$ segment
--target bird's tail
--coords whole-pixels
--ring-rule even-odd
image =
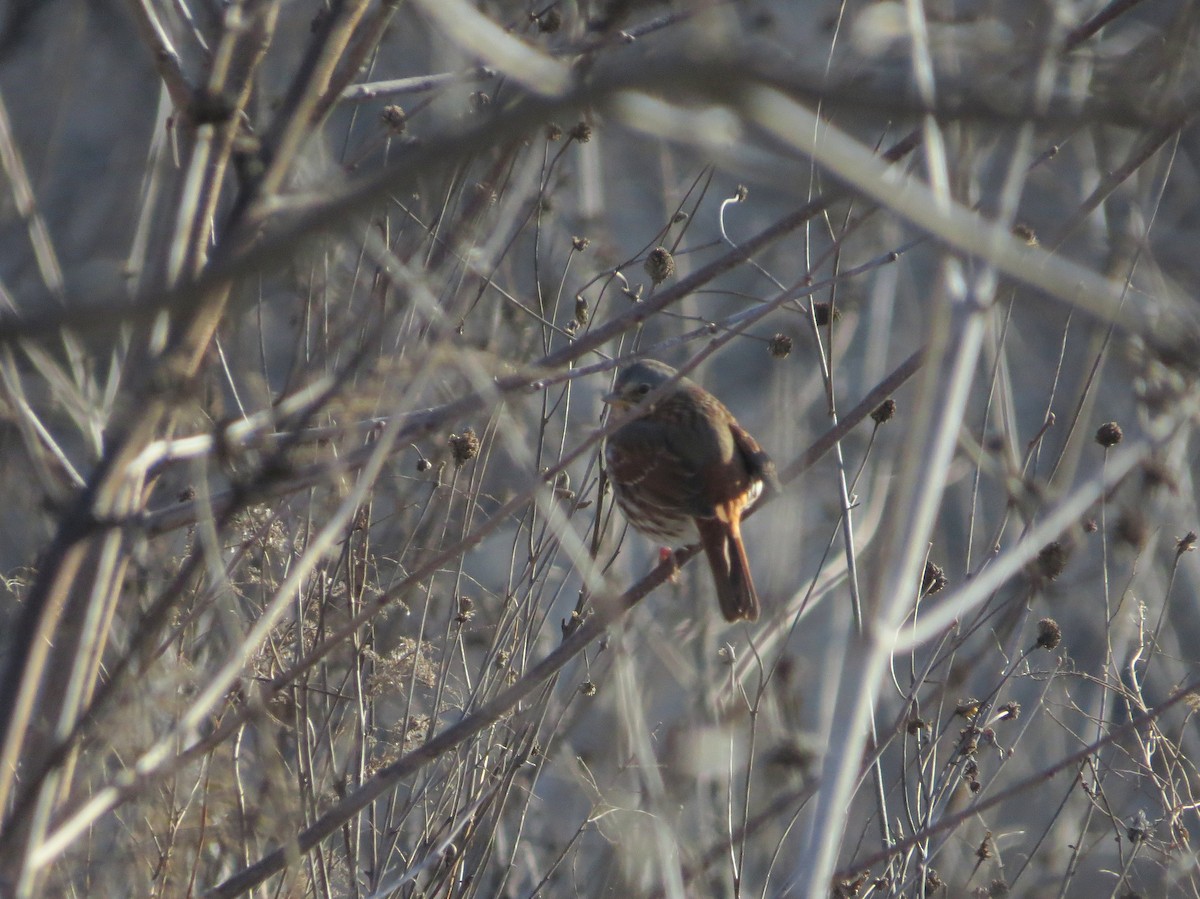
[[[726,620],[732,622],[744,619],[750,621],[758,620],[760,612],[760,604],[752,579],[738,520],[735,516],[730,522],[717,518],[696,520],[703,547],[711,568],[720,608]]]

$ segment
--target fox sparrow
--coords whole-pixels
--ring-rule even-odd
[[[650,360],[631,364],[619,373],[613,391],[603,398],[621,412],[635,410],[635,417],[607,437],[605,456],[615,498],[631,525],[648,536],[674,546],[699,538],[711,568],[721,609],[727,621],[757,620],[760,609],[740,529],[742,512],[759,498],[765,486],[777,488],[774,464],[754,439],[715,396],[684,376],[671,383],[678,373],[663,363]],[[646,397],[666,384],[666,391],[646,402]]]

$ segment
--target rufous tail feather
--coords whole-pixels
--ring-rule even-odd
[[[727,522],[719,519],[697,519],[697,525],[712,573],[721,610],[727,621],[757,620],[760,612],[760,604],[752,579],[749,565],[737,520]]]

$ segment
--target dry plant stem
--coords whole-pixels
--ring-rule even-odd
[[[636,660],[624,641],[618,640],[616,645],[609,648],[617,654],[614,664],[623,742],[628,742],[632,756],[639,771],[639,781],[645,796],[643,800],[647,812],[653,819],[650,855],[654,858],[655,880],[663,883],[667,899],[684,899],[680,849],[664,818],[669,803],[659,764],[656,757],[636,676]]]
[[[951,245],[985,259],[1006,274],[1040,288],[1105,320],[1118,320],[1139,333],[1150,330],[1152,338],[1172,343],[1194,331],[1185,312],[1183,322],[1164,320],[1152,322],[1120,310],[1110,284],[1084,268],[1025,245],[998,228],[981,228],[980,218],[964,208],[936,209],[921,186],[908,180],[898,192],[896,176],[886,176],[872,153],[824,124],[815,132],[821,137],[815,145],[806,136],[814,133],[811,114],[776,90],[760,87],[739,88],[746,83],[745,65],[731,71],[714,61],[700,71],[683,59],[638,71],[638,84],[629,84],[630,73],[605,72],[586,85],[552,100],[526,98],[471,129],[410,147],[385,171],[338,191],[332,198],[296,213],[269,231],[255,247],[217,259],[193,285],[183,285],[166,296],[150,293],[136,301],[71,310],[69,323],[60,312],[0,321],[0,340],[55,331],[65,324],[91,329],[112,327],[115,322],[149,318],[165,305],[187,307],[213,285],[276,266],[293,255],[298,242],[377,202],[379,197],[408,186],[418,174],[444,170],[472,156],[478,147],[524,135],[530,126],[570,112],[585,98],[598,103],[608,96],[619,100],[611,110],[618,118],[631,118],[631,127],[687,143],[702,140],[691,128],[677,134],[671,127],[688,121],[682,110],[660,103],[663,123],[652,130],[631,104],[648,102],[644,95],[616,97],[622,89],[639,86],[646,76],[656,78],[659,90],[675,86],[725,99],[734,107],[747,110],[762,126],[808,153],[813,153],[821,165]],[[703,145],[724,159],[728,150],[709,141]],[[773,169],[786,182],[791,176],[790,166]],[[903,141],[906,153],[919,139],[915,134]]]
[[[840,523],[846,568],[847,584],[855,627],[861,632],[863,625],[863,610],[859,585],[857,555],[851,494],[846,474],[846,463],[840,440],[833,447],[835,465],[837,474],[838,498],[841,510]],[[845,237],[845,221],[843,230],[834,242],[832,251],[835,255],[829,291],[829,340],[827,345],[822,339],[813,304],[809,306],[808,322],[817,347],[822,378],[824,382],[829,418],[835,428],[838,423],[836,385],[832,374],[834,345],[833,338],[834,311],[836,307],[836,288],[839,281],[841,247]],[[877,760],[870,771],[874,782],[881,842],[886,847],[891,841],[887,796],[882,764]],[[873,744],[879,740],[873,718],[870,723],[869,741]]]
[[[47,497],[59,502],[65,502],[71,490],[81,489],[85,483],[83,476],[76,469],[53,436],[40,419],[28,399],[21,381],[20,371],[11,349],[6,347],[0,354],[0,385],[4,400],[13,411],[14,423],[20,432],[27,456],[34,468],[32,474]]]
[[[797,890],[799,895],[820,895],[829,883],[859,771],[855,760],[861,758],[866,736],[865,725],[875,706],[875,696],[890,657],[890,636],[904,619],[920,579],[918,573],[955,445],[983,333],[983,316],[979,310],[969,311],[959,306],[952,312],[950,328],[941,328],[930,355],[939,362],[927,368],[917,401],[900,484],[909,486],[889,511],[893,527],[883,529],[887,535],[884,552],[866,595],[876,601],[866,612],[866,628],[860,633],[849,633],[835,704],[838,714],[830,724],[829,743],[822,772],[822,786],[804,850],[797,863],[788,888]]]
[[[0,96],[0,163],[12,190],[12,199],[17,212],[25,224],[41,278],[53,298],[60,303],[65,299],[65,291],[63,273],[44,218],[37,206],[32,183],[14,137],[6,104]]]
[[[111,531],[104,538],[96,573],[96,580],[82,610],[66,619],[75,623],[68,629],[54,627],[63,664],[49,666],[49,676],[41,686],[45,700],[60,707],[54,736],[58,742],[74,727],[70,722],[89,701],[94,690],[125,565],[119,532]],[[185,176],[185,203],[181,204],[181,231],[176,237],[175,265],[169,277],[180,276],[179,264],[199,265],[197,256],[208,240],[208,227],[236,126],[236,118],[223,127],[224,141],[212,152],[213,126],[200,126],[189,175]],[[275,23],[276,4],[272,4],[245,29],[229,28],[209,86],[216,91],[224,88],[229,65],[236,56],[233,32],[251,45],[246,61],[238,60],[246,79],[240,90],[239,110],[250,95],[250,82],[263,56]],[[30,845],[34,845],[56,802],[55,791],[65,795],[71,780],[72,764],[70,756],[60,770],[58,792],[53,775],[41,786],[36,809],[31,818]],[[118,465],[114,477],[127,480],[119,510],[114,504],[114,521],[143,504],[145,473]],[[150,403],[144,434],[158,429],[157,415],[169,418],[170,408]],[[215,323],[220,316],[226,294],[220,290],[211,296],[211,320]],[[39,677],[36,669],[23,672],[31,689],[37,689]],[[202,325],[194,340],[207,344]],[[185,353],[194,359],[191,372],[198,363],[198,353]],[[59,695],[71,698],[64,702],[54,702]],[[200,215],[192,216],[192,209],[200,209]],[[130,368],[137,377],[137,365]],[[28,756],[38,757],[35,749]]]
[[[250,21],[242,21],[246,14],[240,5],[231,6],[226,14],[226,24],[218,43],[205,89],[212,103],[229,91],[235,98],[228,111],[221,111],[222,120],[216,123],[202,122],[195,125],[178,204],[178,219],[168,258],[168,285],[175,286],[181,279],[192,280],[200,273],[207,258],[207,249],[212,239],[212,228],[233,148],[254,84],[253,77],[264,59],[277,23],[279,3],[269,2],[250,14]],[[176,112],[189,126],[195,111],[184,107]]]
[[[293,566],[265,609],[235,651],[231,652],[219,671],[215,672],[195,698],[175,730],[159,740],[139,758],[135,771],[140,775],[156,770],[169,760],[179,737],[196,731],[205,717],[222,699],[247,662],[286,611],[310,573],[343,534],[346,524],[353,520],[396,442],[397,429],[393,428],[379,437],[373,446],[375,453],[371,463],[363,470],[352,492],[310,541],[302,558]],[[61,852],[102,811],[111,808],[116,800],[116,787],[97,791],[78,813],[66,821],[33,852],[31,862],[34,867],[45,865]]]
[[[529,669],[521,679],[459,722],[391,765],[381,770],[357,791],[348,795],[299,836],[295,846],[277,850],[229,879],[208,894],[213,897],[237,896],[288,865],[292,851],[306,852],[373,801],[429,762],[469,739],[507,714],[511,708],[539,687],[542,681],[555,674],[603,633],[608,626],[672,576],[675,571],[698,553],[698,546],[676,551],[672,558],[660,564],[636,585],[616,599],[596,602],[595,613],[566,637],[561,645],[544,659]],[[786,484],[812,465],[910,377],[921,365],[921,354],[912,356],[843,418],[839,426],[823,435],[804,455],[781,471],[781,480]],[[222,725],[221,731],[240,726],[240,722],[233,721]],[[284,683],[295,677],[292,672]]]
[[[890,651],[900,653],[910,651],[945,630],[986,600],[990,594],[1019,572],[1048,544],[1081,518],[1086,511],[1132,471],[1152,456],[1186,420],[1187,409],[1175,421],[1161,430],[1158,436],[1133,442],[1112,453],[1101,470],[1081,485],[1069,496],[1047,512],[1007,551],[994,559],[965,585],[949,593],[933,610],[924,612],[919,623],[896,632],[889,644]],[[1194,401],[1189,404],[1189,410],[1195,407]]]
[[[1066,241],[1109,196],[1122,184],[1132,177],[1170,140],[1178,135],[1194,117],[1194,115],[1181,116],[1166,123],[1142,137],[1137,146],[1132,149],[1124,164],[1114,170],[1107,172],[1073,216],[1058,231],[1053,245],[1057,247]]]
[[[1140,4],[1144,0],[1113,0],[1103,9],[1086,22],[1069,32],[1063,40],[1063,50],[1068,51],[1073,50],[1092,37],[1103,27]]]
[[[186,77],[177,51],[162,24],[150,0],[127,0],[126,6],[140,33],[142,41],[150,50],[159,74],[176,109],[182,111],[190,107],[193,97],[193,90]]]
[[[832,126],[817,120],[813,113],[784,94],[769,88],[756,87],[745,90],[744,102],[752,119],[772,134],[813,158],[835,175],[853,185],[855,191],[866,195],[952,248],[983,261],[1005,275],[1043,291],[1070,306],[1086,311],[1101,321],[1114,323],[1133,333],[1147,333],[1146,310],[1126,307],[1122,287],[1076,263],[1029,246],[1017,238],[1001,223],[988,220],[967,207],[948,199],[940,202],[931,188],[912,178],[905,178],[884,164],[869,149]],[[1195,313],[1180,302],[1163,297],[1163,308],[1154,311],[1165,320],[1150,327],[1150,339],[1172,342],[1182,334],[1193,337],[1197,330]]]
[[[128,559],[121,531],[110,524],[135,514],[143,507],[147,484],[132,463],[174,415],[174,404],[161,391],[149,397],[123,437],[114,441],[116,449],[100,466],[75,515],[68,516],[48,555],[25,609],[21,626],[26,635],[18,639],[8,669],[14,689],[8,692],[0,709],[0,807],[7,807],[9,790],[22,753],[36,758],[47,734],[31,735],[29,731],[35,698],[60,710],[55,730],[60,737],[74,726],[67,722],[91,696],[108,623]],[[219,284],[199,298],[195,315],[186,321],[168,353],[152,367],[178,383],[185,382],[194,374],[226,307],[229,283]],[[59,783],[51,776],[42,784],[35,812],[24,824],[30,849],[36,844],[51,812]],[[18,866],[10,880],[28,889],[33,870],[27,866],[28,851],[12,855],[19,842],[9,833],[0,867]],[[262,31],[250,30],[261,39],[258,53],[244,72],[248,85],[265,52],[278,6],[271,2],[255,21]],[[73,650],[85,636],[79,626],[100,627],[87,651]],[[52,633],[54,652],[70,662],[48,666]],[[289,148],[299,144],[291,129],[284,129]],[[63,629],[61,621],[74,622],[73,634]],[[308,93],[324,91],[323,80]],[[306,117],[305,126],[316,124]]]
[[[71,541],[94,540],[98,555],[76,560],[75,573],[86,576],[94,570],[101,592],[112,592],[109,585],[120,583],[124,563],[125,542],[114,526],[115,518],[103,518],[102,514],[135,517],[144,505],[145,481],[140,475],[130,476],[130,470],[119,465],[114,467],[106,463],[107,472],[93,480],[93,488],[89,495],[97,500],[97,504],[80,507],[86,511],[78,523],[79,530],[71,532]],[[205,313],[216,313],[213,317],[204,314],[194,328],[186,330],[180,345],[190,345],[192,352],[202,352],[208,343],[205,332],[211,336],[212,330],[225,305],[224,283],[214,282],[217,286],[206,295],[201,295]],[[130,429],[130,436],[143,440],[171,418],[170,402],[164,401],[158,408],[146,414],[142,422],[146,427]],[[105,627],[104,623],[112,608],[111,604],[106,606],[99,594],[93,594],[88,598],[87,613],[79,619],[90,626]],[[71,694],[75,705],[84,702],[88,684],[75,679],[64,692]],[[185,373],[189,367],[194,368],[195,358],[183,352],[173,359]],[[43,608],[53,608],[55,599],[61,604],[67,601],[66,593],[56,596],[41,584],[42,596],[52,598]],[[83,671],[93,666],[98,657],[94,646],[81,654],[85,661]],[[57,547],[62,550],[59,560],[69,567],[71,544],[60,541]],[[119,461],[127,461],[130,453],[137,451],[136,440],[132,439],[121,448],[127,450],[122,458],[120,448],[117,454]],[[12,743],[5,743],[4,758],[8,757]],[[99,500],[106,500],[111,508],[103,508]],[[119,487],[110,494],[105,488]],[[322,96],[329,97],[332,92],[327,90]],[[67,581],[59,580],[58,585],[65,585]],[[11,716],[4,724],[12,724]],[[191,246],[199,246],[193,239]],[[322,71],[318,65],[313,71]],[[353,30],[352,24],[346,34]],[[25,698],[30,698],[26,689]]]
[[[1114,727],[1108,734],[985,800],[970,804],[967,808],[946,816],[922,830],[904,837],[887,850],[858,861],[853,868],[836,871],[832,876],[838,879],[853,877],[859,871],[866,870],[908,851],[937,833],[949,830],[1012,797],[1043,784],[1062,771],[1087,763],[1099,750],[1155,721],[1172,708],[1194,696],[1200,688],[1200,681],[1194,681],[1175,691],[1161,703],[1121,724]]]
[[[348,85],[365,67],[370,56],[376,52],[402,0],[382,0],[371,16],[362,23],[355,38],[328,84],[314,111],[314,120],[321,121],[328,115],[334,105],[345,96]]]
[[[885,636],[901,623],[910,606],[911,585],[919,583],[918,572],[941,497],[984,336],[986,315],[983,304],[990,303],[996,285],[991,266],[1008,272],[1000,251],[1020,194],[1023,164],[1033,134],[1027,122],[1017,144],[1024,150],[1016,156],[1005,183],[1000,221],[990,226],[995,232],[977,241],[985,268],[972,287],[966,287],[961,267],[953,259],[943,262],[942,285],[951,298],[951,331],[939,330],[934,342],[937,363],[929,368],[918,405],[933,407],[919,411],[907,449],[903,484],[912,486],[893,509],[892,528],[870,592],[877,602],[868,632],[851,636],[845,658],[854,662],[843,666],[836,704],[839,715],[829,723],[830,745],[822,772],[822,786],[804,850],[790,884],[803,895],[815,895],[826,889],[835,863],[858,774],[855,763],[866,740],[865,725],[874,719],[875,691],[891,654]],[[954,216],[947,167],[937,123],[927,116],[924,130],[929,182],[927,206],[948,220]],[[934,86],[922,6],[908,2],[910,33],[914,36],[913,63],[922,98],[932,106]],[[791,133],[793,141],[820,126],[797,114],[788,128],[786,103],[768,103],[777,133]],[[841,170],[857,185],[863,185],[870,161],[850,154]],[[895,203],[887,200],[888,187],[881,182],[871,195],[907,217],[923,214],[895,195]],[[1047,54],[1038,72],[1039,101],[1047,95],[1053,70]],[[931,231],[944,239],[945,235],[934,227]]]
[[[465,0],[415,0],[425,15],[448,39],[464,48],[470,56],[498,69],[533,93],[554,96],[566,93],[572,77],[569,66],[512,34]]]
[[[563,349],[574,352],[554,351],[537,363],[530,372],[496,379],[495,384],[440,407],[405,415],[406,429],[401,436],[402,443],[417,440],[448,424],[486,408],[489,402],[528,391],[532,382],[539,390],[561,381],[590,376],[615,367],[616,361],[608,361],[546,377],[534,377],[537,367],[568,364],[583,353],[578,340]],[[269,433],[264,430],[272,424],[269,416],[261,415],[254,419],[238,420],[219,436],[201,434],[172,441],[155,441],[138,460],[139,467],[150,469],[172,460],[210,453],[219,447],[230,445],[241,450],[259,447],[282,439],[309,442],[345,436],[346,428],[318,428],[292,434]],[[361,466],[370,453],[367,446],[341,456],[334,467],[328,462],[315,463],[258,486],[252,497],[243,491],[216,496],[213,507],[220,516],[230,512],[234,504],[278,497],[325,482],[334,471],[349,471]],[[725,319],[723,335],[710,343],[705,356],[788,301],[812,294],[832,282],[821,282],[794,288],[756,306]],[[208,509],[192,502],[147,513],[138,520],[151,534],[160,534],[192,523]],[[712,334],[707,326],[660,342],[637,355],[650,355]],[[880,264],[895,261],[893,252],[843,273],[845,277],[872,270]],[[387,423],[384,419],[372,419],[355,427],[375,428]],[[628,316],[639,322],[646,314],[637,307]],[[680,299],[680,291],[671,291],[672,298]],[[289,398],[288,405],[295,405],[296,398]]]
[[[325,642],[306,653],[303,660],[278,679],[285,683],[304,674],[318,664],[331,649],[350,638],[393,600],[459,557],[528,503],[531,497],[545,488],[545,484],[577,457],[591,451],[592,445],[621,423],[617,422],[604,431],[598,432],[538,479],[530,490],[517,495],[495,511],[486,522],[461,541],[438,553],[410,572],[401,585],[377,598],[327,638]],[[96,793],[84,806],[68,817],[37,851],[38,863],[44,865],[69,845],[68,835],[77,833],[101,815],[138,792],[153,773],[168,763],[179,764],[187,754],[169,758],[166,749],[171,740],[164,738],[149,752],[145,753],[120,782]],[[210,679],[207,687],[193,703],[188,715],[193,724],[186,720],[176,727],[176,737],[185,737],[202,715],[213,708],[236,677],[239,671],[227,663],[219,674]],[[388,432],[391,442],[399,442],[395,422]],[[264,633],[258,625],[251,633]],[[271,616],[264,614],[259,624]],[[547,506],[553,512],[556,508],[551,504]],[[294,579],[296,568],[288,579]]]
[[[270,201],[278,193],[304,144],[324,119],[336,98],[336,92],[331,91],[331,83],[338,65],[345,53],[360,19],[365,13],[370,0],[341,0],[322,22],[303,63],[263,140],[263,149],[268,168],[255,188],[255,202]],[[257,212],[249,217],[253,220],[258,218]]]
[[[632,590],[612,601],[596,603],[596,613],[564,640],[561,645],[540,662],[530,668],[520,680],[458,723],[448,728],[399,760],[380,770],[358,790],[348,795],[318,818],[314,824],[300,834],[292,846],[275,850],[207,893],[213,899],[236,896],[256,886],[285,867],[294,852],[307,853],[355,814],[395,786],[403,779],[501,719],[519,702],[542,687],[542,682],[557,673],[572,659],[603,634],[608,625],[619,618],[656,587],[668,580],[677,563],[669,561],[660,564]],[[693,550],[675,553],[679,564],[696,555]]]
[[[352,85],[346,88],[341,95],[340,101],[350,103],[365,102],[400,95],[426,92],[464,82],[488,80],[495,77],[495,72],[483,67],[475,67],[461,72],[452,72]]]
[[[511,500],[469,538],[445,551],[410,575],[405,584],[412,584],[428,571],[432,571],[481,540],[510,514],[528,501],[528,493],[522,493]],[[826,451],[831,444],[828,439],[834,439],[861,420],[919,365],[919,354],[914,354],[898,371],[895,375],[873,392],[848,419],[845,428],[834,428],[820,444],[820,452]],[[392,591],[367,607],[340,631],[308,655],[306,664],[295,670],[281,680],[286,683],[315,663],[343,638],[352,637],[359,627],[377,613],[396,592]],[[546,477],[551,477],[603,435],[597,433],[594,438],[563,459]],[[221,517],[227,516],[233,507],[251,500],[245,493],[233,497],[233,506],[226,504],[215,507],[214,512]],[[315,483],[325,479],[330,475],[329,465],[320,465],[313,468],[308,483]],[[736,335],[740,328],[710,343],[707,349],[696,361],[713,352],[724,342]],[[345,471],[354,468],[361,463],[353,454],[342,460]],[[413,424],[409,423],[409,428],[402,431],[398,440],[403,442],[414,436]],[[366,459],[370,457],[373,447],[366,447],[358,453]],[[306,482],[303,478],[289,480],[293,490],[298,480]],[[93,805],[91,814],[97,814],[101,805]],[[483,402],[483,396],[477,393],[474,398],[479,403]],[[451,408],[443,407],[441,411],[448,412],[459,404],[451,404]],[[140,465],[133,465],[134,471],[145,471]],[[816,461],[811,450],[806,458]],[[512,384],[524,384],[523,380],[515,379]],[[393,419],[394,424],[401,419]]]

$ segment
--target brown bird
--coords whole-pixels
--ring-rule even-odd
[[[648,359],[631,364],[619,373],[613,391],[603,398],[620,412],[636,409],[636,416],[607,437],[605,457],[615,497],[629,522],[641,533],[672,546],[700,541],[711,568],[722,613],[728,621],[757,620],[760,609],[740,529],[743,512],[759,498],[765,488],[778,489],[774,464],[755,440],[716,397],[686,377],[677,377],[675,368]],[[664,384],[666,390],[648,402],[642,402]]]

